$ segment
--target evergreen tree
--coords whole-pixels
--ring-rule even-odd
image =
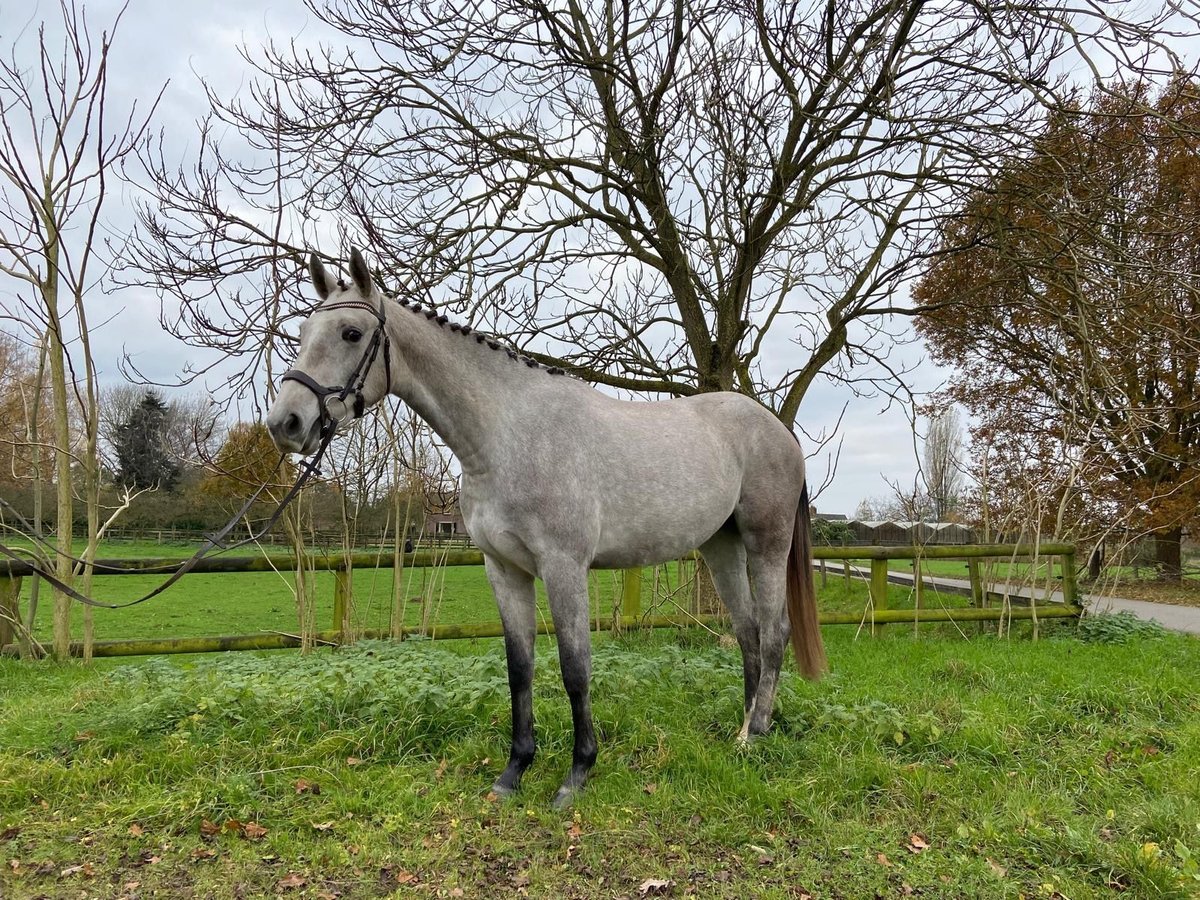
[[[115,443],[119,470],[117,480],[127,486],[140,489],[157,488],[168,491],[173,489],[180,474],[180,466],[168,451],[166,437],[168,407],[156,393],[149,391],[123,424],[117,426]]]

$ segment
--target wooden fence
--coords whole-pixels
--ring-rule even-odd
[[[851,579],[850,561],[870,561],[869,591],[870,603],[865,613],[820,613],[822,625],[882,625],[892,623],[971,622],[1079,617],[1074,546],[1069,544],[1015,545],[1009,544],[908,547],[874,546],[814,547],[814,558],[819,561],[842,560],[844,578]],[[914,587],[918,597],[917,609],[890,609],[888,597],[888,564],[889,560],[964,559],[968,567],[972,607],[952,609],[923,609],[920,602],[924,586],[919,564],[914,566]],[[1062,604],[990,607],[990,594],[982,580],[981,565],[986,560],[1006,562],[1060,559]],[[251,634],[159,639],[102,640],[94,642],[93,652],[96,657],[289,648],[301,646],[298,636],[269,632]],[[621,615],[592,623],[596,630],[713,624],[724,619],[719,615],[660,616],[642,613],[642,569],[629,569],[623,573]],[[14,622],[19,621],[22,580],[34,573],[25,563],[0,561],[0,648],[6,655],[15,653]],[[308,564],[316,570],[335,570],[333,629],[315,634],[316,642],[328,644],[342,644],[348,585],[346,557],[337,555],[311,557]],[[282,554],[269,557],[214,557],[201,560],[192,571],[198,573],[272,572],[285,567],[295,570],[296,557]],[[176,560],[98,560],[96,577],[118,577],[122,575],[170,574],[179,564]],[[420,551],[403,555],[403,567],[482,566],[482,552],[469,551]],[[498,637],[503,632],[498,622],[434,626],[435,639]],[[356,553],[349,558],[349,569],[393,568],[393,554]],[[357,631],[359,637],[388,637],[389,631]],[[539,633],[554,633],[553,623],[539,622]],[[74,642],[72,654],[82,653],[80,642]],[[104,571],[104,565],[121,571]]]

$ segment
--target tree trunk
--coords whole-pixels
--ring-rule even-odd
[[[1182,573],[1181,556],[1182,526],[1171,528],[1154,532],[1156,569],[1160,579],[1177,582],[1181,580]]]
[[[58,249],[56,234],[46,253],[47,271],[41,289],[48,317],[49,357],[54,413],[55,471],[57,494],[56,547],[58,554],[56,572],[58,578],[69,585],[72,581],[73,569],[72,561],[73,497],[71,478],[71,439],[65,365],[65,350],[62,339],[62,326],[58,308]],[[60,591],[55,591],[53,619],[53,655],[60,661],[70,659],[70,628],[71,598]]]
[[[1099,580],[1104,560],[1104,543],[1100,542],[1093,550],[1089,557],[1088,564],[1088,577],[1090,581],[1095,582]]]

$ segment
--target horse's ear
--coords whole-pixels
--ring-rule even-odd
[[[352,248],[350,259],[350,275],[359,292],[365,296],[371,296],[373,288],[372,277],[368,266],[360,251],[356,248]]]
[[[323,264],[316,254],[312,253],[309,260],[309,271],[312,283],[319,298],[323,301],[332,293],[334,283],[328,274]]]

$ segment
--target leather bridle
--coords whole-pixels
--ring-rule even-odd
[[[382,297],[378,307],[364,300],[348,300],[318,307],[313,314],[341,309],[361,309],[372,313],[378,321],[369,342],[357,364],[344,385],[322,385],[301,369],[290,369],[281,376],[281,382],[294,381],[311,391],[317,398],[320,411],[320,433],[322,438],[335,431],[343,416],[334,414],[329,407],[330,397],[337,399],[339,406],[344,407],[348,398],[353,398],[350,408],[354,418],[361,418],[365,412],[365,401],[362,392],[371,367],[382,350],[385,373],[385,384],[391,389],[390,341],[386,331],[386,319],[383,302]]]

